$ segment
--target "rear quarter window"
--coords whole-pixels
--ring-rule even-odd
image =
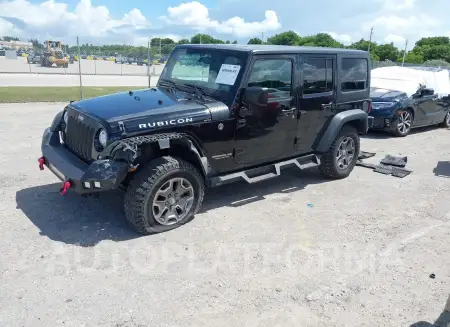
[[[347,92],[358,91],[367,89],[368,85],[368,60],[365,58],[343,58],[341,68],[341,92]]]

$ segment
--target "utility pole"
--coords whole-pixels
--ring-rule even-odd
[[[202,34],[200,34],[200,44],[202,44]]]
[[[77,35],[77,43],[78,55],[78,59],[79,75],[80,99],[81,101],[83,98],[83,93],[82,80],[81,63],[81,54],[79,42],[79,38]]]
[[[373,31],[373,27],[371,27],[369,40],[368,51],[370,55],[370,49],[372,41]]]
[[[161,58],[162,56],[162,43],[160,42],[162,42],[160,37],[159,42],[159,51]]]
[[[405,46],[402,62],[402,66],[403,68],[404,64],[407,52],[408,40],[405,41]]]
[[[264,44],[264,32],[262,32],[262,38],[261,39]]]
[[[150,68],[150,50],[151,42],[149,37],[148,41],[148,45],[147,58],[147,69],[148,81],[148,85],[149,89],[151,87],[151,83]]]

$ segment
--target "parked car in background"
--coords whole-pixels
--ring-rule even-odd
[[[119,63],[122,64],[127,62],[128,61],[127,57],[126,57],[119,55],[115,57],[115,63]]]
[[[408,135],[413,128],[435,125],[440,124],[445,127],[450,127],[450,76],[448,70],[434,69],[429,69],[425,70],[403,67],[383,67],[372,70],[371,75],[371,89],[372,111],[371,115],[374,117],[373,130],[381,130],[389,132],[396,136],[402,137]]]
[[[42,53],[38,52],[31,52],[27,57],[27,62],[30,64],[37,64],[41,62],[42,58]]]

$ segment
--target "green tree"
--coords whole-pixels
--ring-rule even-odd
[[[190,40],[186,39],[182,39],[177,42],[177,43],[181,45],[184,44],[189,44],[190,42]]]
[[[327,33],[317,33],[319,34],[304,37],[297,43],[298,45],[307,46],[329,47],[336,48],[343,48],[344,46],[343,44],[337,41]]]
[[[231,43],[233,44],[237,44],[238,42],[236,40]]]
[[[267,42],[270,44],[279,45],[296,45],[300,44],[302,39],[301,38],[298,34],[293,31],[288,31],[278,34],[277,34],[269,38],[268,38]]]
[[[31,42],[33,46],[34,50],[40,50],[44,49],[44,45],[41,43],[36,39],[29,39],[28,42]]]
[[[389,44],[384,44],[376,46],[373,50],[373,54],[374,53],[379,57],[381,61],[391,60],[392,61],[396,61],[399,56],[399,48],[395,47],[393,43],[387,43]]]
[[[15,37],[8,36],[4,36],[3,39],[3,41],[8,41],[6,42],[15,41],[19,41],[19,38]]]
[[[248,43],[249,44],[263,44],[263,41],[261,39],[257,38],[253,38],[249,40]]]
[[[369,40],[360,39],[360,40],[351,44],[348,48],[366,51],[368,51],[370,44],[370,51],[375,50],[377,46],[377,43],[368,41]]]
[[[223,44],[224,42],[224,41],[217,39],[209,35],[205,34],[195,34],[191,39],[191,43],[194,44]]]
[[[448,62],[450,62],[450,45],[437,45],[433,46],[424,46],[423,49],[423,56],[425,61],[434,60],[444,60]]]
[[[416,42],[415,46],[417,47],[430,46],[449,45],[450,45],[450,38],[448,37],[438,36],[436,37],[427,37],[423,38]]]

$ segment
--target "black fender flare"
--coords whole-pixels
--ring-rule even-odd
[[[187,134],[181,133],[162,133],[158,134],[131,137],[115,141],[108,146],[100,155],[115,160],[126,161],[132,167],[134,166],[134,162],[141,154],[141,146],[149,144],[157,144],[160,150],[168,149],[176,144],[181,144],[191,151],[197,160],[204,176],[208,175],[210,173],[211,167],[207,158],[204,153],[204,152],[194,138]]]
[[[64,110],[59,112],[54,116],[54,118],[50,127],[50,130],[53,132],[57,132],[61,130],[61,123],[63,118]]]
[[[369,128],[368,118],[368,114],[364,111],[360,109],[353,109],[340,112],[333,117],[317,142],[315,147],[314,147],[317,152],[326,152],[330,147],[333,142],[344,125],[350,123],[357,128],[358,133],[362,134],[366,134]]]

